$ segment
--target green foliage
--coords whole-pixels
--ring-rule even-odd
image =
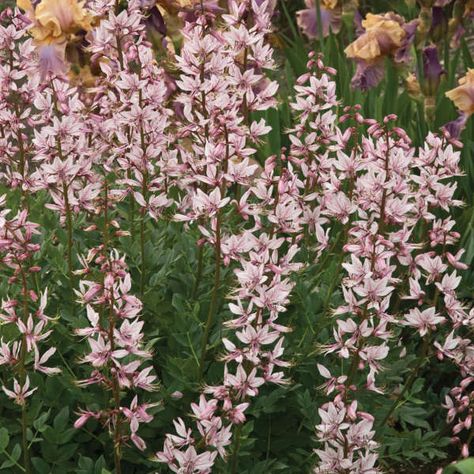
[[[449,466],[444,469],[443,474],[457,474],[455,473],[464,474],[472,474],[474,471],[474,458],[469,458]]]

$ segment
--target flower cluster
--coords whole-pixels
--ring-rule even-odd
[[[446,212],[462,203],[454,198],[456,184],[449,180],[459,175],[459,155],[445,139],[430,135],[417,157],[405,132],[392,124],[395,117],[388,116],[382,124],[363,118],[357,110],[347,109],[340,122],[355,122],[344,133],[332,125],[333,144],[328,140],[326,152],[318,155],[319,166],[325,165],[326,173],[319,173],[321,191],[316,197],[321,215],[336,219],[344,225],[342,250],[351,256],[341,264],[346,273],[341,288],[345,302],[332,312],[337,318],[333,341],[322,348],[324,354],[336,354],[347,363],[342,374],[334,374],[323,365],[318,366],[325,381],[324,388],[327,394],[336,393],[334,401],[327,404],[320,414],[325,422],[317,427],[319,437],[324,443],[324,450],[317,451],[321,461],[315,472],[333,472],[349,468],[352,473],[374,468],[376,457],[372,428],[372,416],[357,410],[357,393],[361,388],[360,372],[365,372],[363,387],[367,390],[384,393],[375,383],[390,349],[390,340],[398,333],[402,345],[405,337],[396,326],[415,328],[424,342],[417,370],[424,362],[432,343],[431,334],[449,316],[455,326],[465,317],[455,292],[460,280],[455,271],[466,268],[460,261],[461,254],[453,255],[450,250],[460,236],[452,230],[454,222],[449,218],[435,218],[441,212]],[[292,139],[295,152],[312,144],[315,134],[308,133],[298,140]],[[360,144],[356,137],[362,127],[367,127],[368,139],[364,135]],[[304,76],[300,82],[308,81],[314,88],[317,83],[314,76]],[[312,101],[315,92],[309,87],[304,91]],[[409,300],[417,302],[414,308],[406,307]],[[362,434],[359,439],[353,437],[352,430]],[[405,284],[409,294],[401,296]]]
[[[102,249],[95,248],[82,260],[84,267],[76,273],[90,276],[99,276],[99,281],[89,279],[80,281],[80,290],[76,290],[80,303],[86,305],[88,326],[76,330],[76,335],[86,337],[91,351],[80,361],[93,367],[90,376],[78,382],[80,386],[99,384],[113,393],[114,408],[97,411],[81,411],[80,416],[75,424],[76,429],[83,426],[89,418],[99,419],[114,435],[114,443],[119,446],[129,439],[142,451],[146,446],[144,441],[137,433],[140,423],[149,423],[153,418],[147,411],[154,404],[140,403],[136,394],[130,405],[123,406],[121,392],[126,390],[135,391],[140,390],[151,391],[155,389],[156,376],[151,374],[152,366],[142,367],[152,354],[143,347],[143,321],[138,317],[142,307],[141,301],[130,293],[131,280],[123,257],[119,257],[117,250],[111,250],[108,254]],[[130,435],[123,431],[124,422],[129,425]],[[98,272],[94,271],[93,265],[98,266]]]
[[[13,389],[7,388],[6,384],[1,386],[6,395],[20,405],[24,405],[27,399],[37,388],[30,388],[30,381],[28,373],[32,370],[49,375],[60,373],[60,369],[46,366],[47,361],[56,353],[56,349],[53,345],[43,351],[41,347],[53,331],[47,327],[52,319],[45,314],[48,295],[47,289],[39,296],[35,290],[34,280],[41,268],[34,263],[35,255],[40,251],[40,245],[34,241],[36,235],[40,233],[37,225],[28,220],[28,214],[25,209],[12,218],[8,218],[9,209],[2,209],[0,216],[0,252],[2,265],[5,272],[9,273],[8,280],[12,291],[18,292],[12,297],[2,300],[0,314],[1,325],[11,325],[16,328],[17,338],[13,340],[4,341],[2,337],[0,345],[0,365],[5,365],[10,367],[14,375],[13,382]],[[5,204],[5,195],[0,200],[2,208]]]
[[[179,205],[177,220],[192,223],[198,221],[204,238],[215,247],[216,284],[202,346],[201,371],[206,351],[208,332],[215,310],[221,265],[234,266],[237,284],[232,293],[229,308],[234,318],[226,322],[226,327],[235,332],[235,341],[228,337],[222,339],[226,351],[222,358],[225,363],[223,383],[217,386],[206,386],[198,404],[192,404],[200,443],[181,419],[175,420],[176,435],[168,434],[163,451],[156,454],[159,461],[167,463],[173,471],[210,472],[218,453],[223,459],[231,439],[233,427],[244,422],[250,399],[258,395],[260,387],[266,382],[285,383],[284,374],[276,369],[289,365],[280,358],[283,354],[283,334],[290,329],[275,322],[285,308],[292,285],[287,277],[300,266],[291,262],[298,250],[290,237],[279,237],[284,234],[297,236],[300,229],[297,221],[301,212],[292,194],[296,190],[290,168],[287,176],[281,178],[275,157],[268,159],[262,169],[249,161],[255,152],[245,138],[249,136],[255,142],[270,130],[263,121],[247,123],[249,111],[264,110],[273,105],[276,84],[265,79],[260,71],[272,67],[271,49],[264,43],[272,9],[268,1],[230,4],[230,14],[224,16],[227,26],[218,38],[208,31],[210,18],[204,14],[185,34],[185,41],[178,63],[184,73],[177,83],[178,90],[187,92],[178,96],[178,103],[182,104],[184,117],[189,124],[184,130],[192,143],[192,150],[181,150],[182,167],[188,192]],[[228,232],[225,223],[232,216],[240,222],[241,232]],[[249,30],[243,21],[249,14],[255,25]],[[237,192],[234,200],[229,196],[235,188]],[[198,445],[206,449],[198,454]],[[199,114],[196,121],[192,114]]]
[[[25,40],[28,23],[14,12],[7,10],[1,14],[0,33],[1,60],[0,65],[0,142],[2,170],[2,179],[8,187],[26,190],[30,188],[29,177],[31,157],[31,110],[40,81],[39,76],[35,73],[37,62],[35,55],[35,47],[30,39]]]

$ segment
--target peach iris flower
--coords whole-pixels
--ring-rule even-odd
[[[467,73],[464,77],[459,80],[459,86],[447,92],[446,91],[446,96],[453,101],[454,105],[462,112],[467,116],[473,115],[474,111],[474,69],[469,69]]]
[[[368,14],[360,24],[361,33],[357,39],[347,46],[345,50],[346,56],[354,60],[356,64],[356,71],[351,81],[352,87],[367,90],[379,84],[384,75],[384,58],[389,57],[397,64],[402,64],[410,61],[410,44],[414,41],[418,20],[413,20],[407,23],[404,18],[392,12],[381,14]]]
[[[17,0],[17,6],[27,14],[33,23],[29,31],[38,47],[39,68],[43,79],[49,74],[57,74],[66,72],[67,68],[65,59],[66,47],[68,43],[77,39],[76,34],[82,31],[90,31],[93,17],[84,7],[84,2],[76,0],[43,0],[35,7],[30,0]]]
[[[59,43],[67,40],[69,36],[81,30],[87,31],[91,28],[92,16],[84,7],[84,2],[76,0],[43,0],[34,8],[30,0],[17,0],[17,6],[29,14],[34,24],[30,31],[33,37],[38,44],[44,44]]]
[[[348,58],[357,59],[369,62],[373,62],[378,60],[383,56],[390,54],[400,48],[406,36],[406,32],[398,21],[390,14],[378,15],[369,13],[362,22],[365,32],[360,36],[344,50]]]

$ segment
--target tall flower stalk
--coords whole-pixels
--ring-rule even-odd
[[[140,423],[149,423],[154,417],[146,411],[153,407],[153,403],[139,403],[137,390],[154,391],[156,376],[151,374],[152,366],[141,367],[151,357],[151,353],[143,347],[143,322],[139,317],[142,307],[141,301],[130,293],[131,281],[125,261],[112,246],[112,239],[120,234],[120,230],[111,228],[112,220],[109,214],[110,200],[109,189],[106,176],[103,182],[103,198],[102,202],[103,214],[102,244],[90,250],[81,260],[84,267],[76,273],[89,277],[80,281],[80,287],[77,293],[80,303],[85,306],[89,325],[76,330],[76,335],[86,337],[90,350],[83,358],[82,363],[92,366],[89,377],[78,382],[81,387],[97,384],[110,392],[110,404],[98,411],[81,410],[74,426],[79,429],[91,418],[98,420],[109,430],[113,444],[114,464],[117,473],[121,472],[122,447],[130,439],[138,449],[144,450],[147,446],[138,433]],[[134,396],[130,404],[125,401],[123,395],[124,391],[130,391]]]
[[[29,281],[42,269],[35,264],[35,257],[41,248],[34,240],[39,233],[38,225],[28,221],[28,213],[24,209],[12,218],[8,218],[10,210],[5,208],[5,195],[0,200],[2,208],[0,222],[2,272],[8,279],[12,295],[2,300],[0,319],[3,325],[10,325],[16,328],[18,336],[16,340],[0,341],[0,366],[10,367],[10,373],[6,373],[2,389],[7,396],[21,407],[21,419],[23,466],[25,472],[32,472],[27,434],[28,424],[28,399],[38,388],[31,385],[30,374],[35,371],[50,375],[59,373],[61,369],[45,366],[57,349],[51,345],[45,352],[41,347],[53,331],[46,328],[52,319],[44,313],[47,303],[47,290],[38,295]]]

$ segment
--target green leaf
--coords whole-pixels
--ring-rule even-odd
[[[0,470],[6,469],[11,467],[17,464],[17,462],[21,455],[21,449],[20,444],[17,443],[14,448],[13,451],[10,456],[6,461],[4,461],[0,467]]]
[[[463,56],[464,62],[466,68],[470,68],[474,67],[474,62],[472,58],[472,56],[465,38],[462,38],[461,43],[461,48]]]
[[[50,414],[50,410],[48,410],[48,411],[41,414],[33,423],[34,428],[39,432],[42,433],[47,427],[46,422],[48,419]]]
[[[449,466],[444,469],[443,474],[453,474],[457,473],[464,474],[473,474],[474,472],[474,458],[469,458]]]
[[[69,417],[69,409],[66,405],[58,414],[54,419],[53,425],[56,432],[63,432],[68,425]]]
[[[5,428],[0,428],[0,451],[4,452],[3,451],[5,450],[9,443],[9,434],[7,429]]]
[[[3,470],[11,467],[15,465],[15,462],[11,460],[5,460],[0,466],[0,470]]]
[[[14,447],[12,452],[11,455],[12,459],[16,461],[17,461],[20,459],[21,453],[21,447],[19,443],[17,443]]]
[[[102,470],[106,470],[106,465],[105,460],[103,456],[100,456],[98,460],[96,461],[94,469],[94,474],[102,474]]]
[[[33,457],[31,460],[32,464],[37,472],[40,474],[50,474],[51,470],[51,469],[48,463],[47,463],[42,459],[37,457]]]

